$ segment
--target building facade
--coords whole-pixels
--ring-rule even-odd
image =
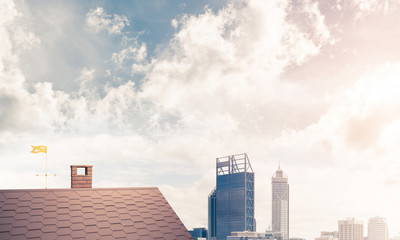
[[[215,240],[216,238],[216,188],[214,188],[208,197],[208,239],[211,240]]]
[[[274,238],[269,235],[265,233],[249,232],[246,231],[242,232],[232,232],[230,236],[227,237],[227,240],[273,240]]]
[[[208,198],[209,204],[209,239],[226,240],[228,236],[230,236],[232,232],[255,231],[254,206],[254,174],[250,162],[246,153],[242,154],[234,155],[216,159],[216,187],[211,193]]]
[[[373,217],[375,218],[370,218],[368,222],[368,240],[388,240],[388,229],[387,224],[385,219],[381,217]]]
[[[276,233],[275,237],[279,240],[289,240],[289,189],[288,178],[279,167],[275,173],[272,178],[272,231]]]
[[[314,239],[317,240],[338,240],[338,233],[337,231],[329,232],[323,231],[325,232],[321,232],[321,236]]]
[[[339,234],[339,240],[364,240],[363,231],[363,222],[355,220],[354,218],[349,218],[345,220],[339,220],[338,224]]]
[[[194,228],[191,230],[189,230],[189,233],[192,235],[193,239],[193,240],[197,240],[206,239],[207,237],[207,229],[205,228]]]
[[[337,240],[339,239],[332,236],[319,236],[321,237],[316,237],[315,240]]]

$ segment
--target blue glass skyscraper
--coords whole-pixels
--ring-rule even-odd
[[[250,162],[246,153],[241,154],[217,158],[216,161],[216,187],[211,193],[208,200],[209,206],[209,239],[224,240],[235,231],[255,231],[254,206],[254,174]]]
[[[194,240],[198,240],[199,238],[204,239],[202,238],[206,239],[207,237],[207,232],[206,228],[194,228],[191,230],[189,230],[189,233],[192,235],[193,239]]]

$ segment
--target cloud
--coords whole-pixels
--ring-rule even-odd
[[[234,131],[240,127],[253,131],[260,127],[258,120],[254,120],[249,124],[239,120],[242,112],[249,116],[258,114],[260,119],[268,119],[277,123],[285,116],[277,114],[274,120],[267,112],[275,107],[274,92],[288,92],[278,103],[290,110],[293,116],[301,113],[296,111],[297,101],[293,102],[290,98],[293,94],[307,100],[307,93],[300,86],[278,82],[279,74],[292,64],[300,64],[317,53],[322,45],[313,43],[329,35],[315,34],[311,40],[296,25],[285,22],[286,17],[291,13],[273,3],[251,1],[247,4],[239,5],[231,4],[217,13],[208,10],[197,16],[183,17],[180,21],[181,27],[170,42],[169,46],[157,57],[146,63],[147,52],[146,43],[139,44],[137,40],[126,48],[112,55],[111,60],[119,66],[133,60],[132,71],[145,73],[145,79],[140,91],[136,92],[133,82],[126,81],[124,85],[113,87],[106,85],[102,87],[96,86],[95,76],[96,70],[83,66],[80,76],[74,81],[80,86],[77,92],[68,93],[52,90],[52,84],[37,84],[35,90],[39,92],[43,90],[50,99],[47,103],[54,107],[48,114],[54,114],[55,121],[47,114],[48,123],[58,129],[68,126],[78,129],[82,127],[79,123],[89,122],[99,124],[103,121],[120,129],[130,126],[129,122],[139,121],[140,129],[146,129],[151,126],[164,126],[172,116],[179,116],[180,120],[174,124],[180,124],[189,129],[198,129],[212,127],[216,133]],[[96,8],[87,14],[87,24],[95,31],[106,30],[110,33],[119,33],[129,23],[125,16],[107,15],[102,8]],[[309,31],[321,32],[322,21],[317,17],[311,19]],[[317,16],[317,11],[314,7],[303,10]],[[39,102],[43,102],[40,95],[34,95]],[[37,105],[38,112],[42,112],[42,105]],[[225,120],[229,120],[231,124],[227,125]],[[265,22],[266,26],[256,23]],[[12,100],[3,99],[11,104]],[[24,92],[29,99],[29,92]],[[114,120],[120,119],[118,125]],[[145,118],[154,119],[148,122]],[[21,82],[25,82],[22,75]],[[15,111],[23,113],[20,109]]]
[[[175,29],[178,28],[178,24],[179,24],[177,20],[176,19],[172,19],[174,20],[171,20],[171,27],[172,25]]]
[[[367,148],[375,146],[378,140],[382,130],[389,120],[388,116],[382,111],[378,110],[363,118],[361,117],[354,117],[349,119],[347,132],[347,138],[348,142],[356,147]]]
[[[130,46],[127,48],[122,50],[118,53],[114,53],[112,56],[111,60],[115,62],[117,65],[121,65],[127,60],[133,60],[137,62],[141,62],[146,59],[147,55],[147,50],[146,45],[147,44],[143,43],[141,45],[136,47],[132,46]]]
[[[211,117],[217,119],[226,113],[238,127],[255,132],[265,133],[283,126],[301,127],[305,125],[294,126],[291,119],[300,119],[302,111],[298,104],[310,104],[316,108],[322,103],[310,98],[306,89],[295,83],[286,83],[279,80],[281,74],[292,65],[302,64],[318,53],[329,37],[329,33],[324,24],[323,18],[314,4],[303,9],[304,14],[312,16],[306,24],[308,33],[303,32],[297,25],[286,20],[291,14],[288,2],[279,3],[250,1],[240,5],[232,4],[216,13],[208,10],[196,16],[185,16],[181,18],[179,30],[171,40],[168,48],[148,65],[150,69],[146,74],[141,96],[161,105],[165,111],[179,111],[183,117],[183,121],[188,128],[208,128],[204,125]],[[267,125],[260,123],[259,118],[271,123]],[[258,116],[259,119],[251,119],[245,116]],[[316,120],[311,116],[307,122]]]
[[[362,17],[363,16],[378,12],[381,13],[386,14],[395,9],[393,8],[398,8],[399,6],[398,2],[394,1],[390,1],[384,0],[386,1],[368,0],[353,0],[352,3],[356,9],[358,9],[357,15],[356,18],[358,19]]]
[[[99,7],[96,8],[89,11],[86,15],[86,23],[89,29],[95,32],[98,32],[102,30],[106,30],[107,31],[109,35],[114,34],[121,34],[122,32],[121,31],[126,27],[124,26],[129,26],[129,22],[126,16],[121,16],[116,14],[112,15],[110,15],[106,14],[103,8]]]

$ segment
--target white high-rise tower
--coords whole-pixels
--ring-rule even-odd
[[[375,218],[370,218],[368,222],[368,240],[387,240],[388,238],[388,229],[387,224],[384,218],[378,217],[373,217]]]
[[[272,178],[272,230],[275,234],[275,237],[279,240],[289,240],[289,189],[288,178],[279,167],[275,173]]]
[[[349,218],[346,220],[341,220],[338,222],[339,232],[339,240],[364,240],[363,233],[363,222],[355,220],[354,218]]]

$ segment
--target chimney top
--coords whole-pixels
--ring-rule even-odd
[[[71,165],[71,188],[92,188],[92,165]]]

